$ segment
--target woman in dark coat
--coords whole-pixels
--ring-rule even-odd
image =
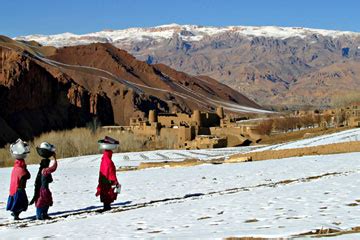
[[[30,203],[31,204],[35,203],[36,208],[36,215],[38,220],[43,220],[50,219],[48,213],[49,207],[53,205],[53,201],[52,194],[49,188],[49,184],[53,181],[52,175],[51,174],[56,171],[57,167],[57,163],[55,151],[55,147],[51,144],[45,142],[39,145],[41,146],[36,148],[39,155],[43,157],[41,161],[38,173],[35,181],[35,185],[34,196]],[[50,159],[51,155],[54,159],[54,161],[51,167],[49,167],[50,163]]]

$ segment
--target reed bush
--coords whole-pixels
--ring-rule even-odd
[[[63,158],[87,155],[96,154],[100,153],[97,141],[103,138],[107,135],[119,140],[120,144],[119,148],[114,152],[123,152],[138,151],[153,150],[157,148],[165,149],[169,148],[173,148],[174,137],[167,136],[163,140],[162,138],[150,139],[148,137],[140,135],[135,135],[130,132],[122,132],[114,131],[110,133],[107,131],[100,128],[96,129],[92,127],[90,128],[76,128],[71,130],[59,131],[53,131],[46,133],[44,133],[29,143],[31,147],[31,151],[26,161],[29,164],[35,164],[40,162],[41,158],[36,151],[36,146],[39,146],[41,142],[45,141],[55,145],[56,147],[57,158]],[[9,144],[0,149],[0,167],[13,166],[13,160],[9,152]],[[171,144],[168,143],[170,140]]]

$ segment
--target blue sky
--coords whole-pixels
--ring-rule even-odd
[[[130,27],[146,27],[172,23],[218,26],[237,25],[247,25],[260,26],[265,25],[292,26],[355,31],[360,32],[360,1],[356,0],[248,0],[184,0],[180,1],[170,0],[88,0],[64,0],[60,1],[44,0],[29,1],[25,0],[1,0],[0,29],[0,34],[12,37],[31,34],[52,34],[70,32],[78,34],[99,31],[105,29],[122,29]]]

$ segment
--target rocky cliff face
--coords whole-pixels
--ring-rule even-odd
[[[1,124],[0,135],[0,146],[19,137],[30,139],[34,136],[46,131],[73,128],[73,127],[82,126],[91,121],[94,117],[98,117],[101,122],[105,124],[113,124],[113,115],[112,106],[109,98],[103,92],[95,93],[90,92],[80,85],[76,83],[67,75],[62,73],[54,74],[50,72],[40,63],[30,57],[26,57],[23,52],[19,52],[9,49],[0,46],[0,120]]]
[[[36,40],[43,44],[53,44],[58,46],[73,45],[96,42],[106,42],[128,51],[138,59],[146,61],[153,64],[162,63],[174,69],[197,75],[207,75],[228,85],[261,104],[278,106],[277,105],[299,106],[304,105],[327,106],[335,99],[360,90],[360,76],[358,71],[360,62],[360,33],[301,28],[232,26],[228,27],[213,27],[173,24],[151,28],[134,28],[122,30],[106,31],[82,35],[68,34],[62,34],[51,36],[34,35],[20,38]]]
[[[159,112],[166,112],[179,111],[189,113],[195,109],[214,111],[217,106],[221,105],[226,110],[232,112],[265,112],[261,107],[238,92],[208,77],[193,76],[173,70],[164,65],[150,65],[135,58],[126,52],[117,48],[110,44],[92,44],[84,46],[65,47],[60,49],[42,47],[35,43],[19,42],[0,36],[0,122],[3,126],[0,130],[0,145],[20,137],[27,139],[46,131],[84,126],[96,116],[103,125],[128,125],[130,117],[142,117],[147,115],[150,109],[155,109]]]

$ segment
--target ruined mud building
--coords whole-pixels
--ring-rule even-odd
[[[326,115],[331,117],[331,121],[330,122],[326,122],[322,121],[320,126],[327,126],[325,127],[336,126],[337,126],[360,127],[360,102],[352,102],[347,105],[348,106],[337,108],[328,109],[320,110],[309,110],[307,111],[303,110],[299,110],[294,113],[293,116],[298,117],[309,115],[312,116],[318,115],[319,116],[326,116]]]
[[[157,112],[153,110],[149,110],[148,118],[141,118],[139,117],[130,119],[130,126],[122,129],[129,130],[135,134],[144,135],[154,139],[157,137],[161,137],[163,139],[176,137],[176,148],[185,149],[218,148],[216,147],[228,147],[244,145],[248,145],[259,140],[259,136],[253,132],[254,125],[247,125],[236,123],[236,121],[225,116],[224,111],[222,107],[218,107],[215,113],[203,112],[196,110],[191,114],[179,113],[167,113],[157,114]]]
[[[360,102],[354,102],[347,106],[345,110],[345,114],[346,120],[347,118],[346,124],[351,127],[360,127]]]

